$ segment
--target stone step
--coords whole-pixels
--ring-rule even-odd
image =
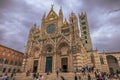
[[[61,75],[62,76],[66,79],[64,80],[74,80],[74,78],[75,74],[73,73],[59,73],[59,76],[57,77],[56,73],[51,73],[48,75],[45,73],[39,73],[39,74],[44,76],[45,80],[60,80]],[[29,75],[31,76],[26,77],[25,73],[20,73],[22,74],[18,73],[20,74],[16,74],[16,79],[19,80],[33,80],[32,75],[34,74]],[[76,73],[76,75],[80,75],[82,79],[83,80],[87,80],[87,75],[88,74],[84,75],[81,73]],[[92,80],[96,80],[95,79],[94,73],[90,73],[90,74],[92,78]]]

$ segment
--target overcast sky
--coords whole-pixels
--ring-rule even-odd
[[[51,8],[51,4],[54,4],[54,10],[58,13],[60,6],[62,6],[63,12],[65,17],[67,18],[72,11],[76,13],[76,15],[82,11],[86,11],[87,13],[89,26],[92,40],[94,50],[95,49],[97,48],[99,52],[103,52],[103,50],[109,52],[120,52],[120,0],[0,0],[0,44],[1,44],[19,51],[24,52],[25,47],[24,46],[26,45],[29,31],[35,22],[39,27],[41,23],[41,17],[43,16],[44,12],[48,13],[49,12]]]

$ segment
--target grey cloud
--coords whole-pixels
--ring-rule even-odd
[[[24,47],[26,42],[27,42],[27,38],[29,31],[30,28],[35,22],[38,22],[38,24],[40,24],[40,22],[39,22],[40,20],[39,19],[40,19],[41,15],[41,13],[37,13],[39,12],[30,5],[25,4],[27,3],[20,1],[22,2],[15,1],[17,0],[11,0],[14,2],[11,2],[11,5],[3,5],[1,9],[0,7],[0,19],[1,17],[0,21],[0,25],[1,23],[4,28],[4,30],[2,29],[0,29],[0,43],[7,46],[15,49],[20,51],[24,51]],[[11,30],[11,28],[15,28],[17,30]],[[12,32],[12,34],[8,34],[10,33]],[[7,3],[7,0],[6,1]],[[20,4],[17,4],[18,3]],[[37,17],[38,16],[40,17]],[[10,30],[7,30],[8,29]]]
[[[112,10],[107,13],[119,12],[120,11],[120,7],[119,9]]]
[[[99,49],[98,50],[102,52],[102,51],[109,52],[119,52],[120,48],[120,45],[118,44],[120,40],[120,37],[114,35],[114,37],[110,38],[108,38],[104,37],[106,38],[98,41],[95,41],[97,42],[93,45],[97,45],[95,46]],[[113,38],[113,39],[112,40],[112,38]]]

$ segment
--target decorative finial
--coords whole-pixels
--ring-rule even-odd
[[[44,12],[43,19],[46,17],[46,12]]]
[[[34,23],[34,26],[36,26],[36,23]]]
[[[98,48],[96,46],[96,51],[98,51]]]
[[[65,21],[68,21],[66,19],[65,17]]]
[[[34,23],[34,27],[35,29],[37,25],[35,24],[37,23]]]
[[[60,6],[61,11],[62,10],[62,6]]]
[[[62,7],[61,5],[59,12],[60,13],[58,14],[63,16]]]
[[[51,8],[53,11],[54,4],[53,5],[52,3]]]

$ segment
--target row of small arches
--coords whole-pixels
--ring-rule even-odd
[[[6,59],[5,60],[1,58],[0,59],[0,64],[4,64],[15,65],[21,66],[23,64],[20,62],[15,61],[15,62],[11,60],[10,61]]]

